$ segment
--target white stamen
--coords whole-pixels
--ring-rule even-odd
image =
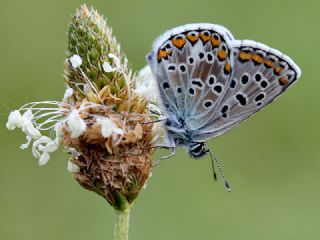
[[[6,124],[8,129],[11,130],[15,128],[20,128],[26,135],[27,142],[19,147],[22,149],[28,148],[33,140],[32,150],[33,154],[38,160],[40,165],[44,165],[49,161],[50,157],[49,153],[56,151],[59,145],[61,137],[60,136],[60,125],[68,120],[65,116],[68,110],[68,106],[65,102],[63,105],[66,109],[60,107],[62,106],[60,102],[52,101],[45,101],[43,102],[33,102],[23,105],[21,108],[10,113],[7,124]],[[48,130],[53,128],[55,129],[55,139],[53,140],[48,137],[41,135],[40,130]],[[51,125],[44,128],[43,125]],[[52,108],[52,105],[57,106]]]
[[[70,60],[69,58],[71,64],[74,69],[75,69],[81,66],[82,62],[82,60],[80,56],[76,54],[74,54],[71,58],[70,56]]]
[[[116,71],[118,69],[115,67],[111,67],[110,63],[105,61],[102,66],[102,67],[104,71],[104,72],[108,73]]]
[[[111,53],[110,54],[109,52],[108,57],[113,59],[114,65],[115,63],[116,68],[121,69],[121,63],[119,57]]]
[[[35,140],[41,137],[41,135],[40,131],[36,128],[34,126],[31,122],[22,126],[22,131],[28,136]]]
[[[9,130],[12,130],[16,128],[22,128],[22,130],[27,136],[27,143],[20,146],[23,149],[29,146],[31,140],[29,139],[37,139],[42,136],[38,129],[35,128],[32,122],[34,116],[31,110],[29,108],[21,117],[20,111],[18,110],[12,111],[9,116],[8,121],[6,125]]]
[[[50,157],[49,153],[51,153],[57,150],[58,149],[58,145],[51,139],[45,136],[41,136],[38,140],[34,141],[32,148],[32,150],[33,156],[37,158],[40,166],[44,165],[49,161]]]
[[[66,99],[72,96],[74,92],[75,91],[71,88],[67,88],[64,95],[64,99]]]
[[[117,56],[114,54],[110,53],[109,52],[108,57],[113,59],[113,62],[118,71],[122,74],[125,80],[127,88],[130,89],[130,84],[131,74],[132,74],[130,70],[129,73],[124,70],[127,69],[128,61],[125,57],[124,59],[124,63],[122,67],[121,64],[121,59]],[[129,91],[127,91],[129,107],[128,105],[129,109],[130,108],[131,102],[131,92]]]
[[[117,126],[110,118],[104,117],[98,117],[97,120],[97,124],[98,122],[101,126],[101,133],[103,137],[108,138],[114,133],[116,134],[123,135],[123,130],[117,127]]]
[[[23,123],[21,127],[23,132],[28,136],[32,138],[33,139],[37,139],[41,137],[41,135],[40,131],[36,128],[34,126],[32,122],[34,116],[31,110],[29,109],[22,115]]]
[[[29,136],[26,136],[27,142],[24,144],[20,145],[20,149],[24,150],[25,149],[29,147],[32,140],[33,139]]]
[[[67,123],[69,127],[69,129],[71,133],[71,138],[76,138],[83,134],[85,132],[86,128],[86,124],[84,120],[80,117],[79,112],[78,110],[72,110],[69,114],[68,118],[67,119]]]
[[[74,173],[79,172],[80,169],[79,166],[78,166],[71,161],[69,159],[67,168],[70,173]]]
[[[148,101],[157,102],[159,98],[158,95],[157,83],[155,78],[152,72],[150,67],[147,64],[147,66],[141,69],[138,74],[135,86],[134,92],[148,100]]]
[[[123,130],[119,128],[115,128],[114,130],[113,128],[113,133],[119,135],[123,135],[124,134]]]
[[[153,125],[152,132],[153,137],[152,139],[152,143],[154,146],[169,147],[173,147],[174,145],[174,143],[171,138],[170,139],[166,130],[163,126],[163,124],[162,122],[158,122]]]
[[[76,148],[70,147],[65,147],[66,152],[70,153],[73,159],[78,159],[78,157],[82,154],[75,149]]]
[[[31,122],[33,120],[34,116],[31,110],[29,108],[22,116],[24,124]]]
[[[22,126],[23,122],[22,116],[21,115],[19,111],[17,110],[13,110],[15,111],[10,112],[10,114],[8,118],[8,120],[6,124],[7,129],[10,130],[14,130],[16,128],[20,128]]]

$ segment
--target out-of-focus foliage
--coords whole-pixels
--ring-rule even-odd
[[[314,1],[235,1],[200,0],[196,1],[140,1],[90,0],[87,5],[92,5],[106,16],[134,69],[138,70],[146,64],[145,55],[150,50],[152,42],[159,34],[172,27],[190,22],[208,22],[221,24],[230,29],[236,38],[258,40],[279,49],[294,59],[302,70],[302,77],[284,96],[239,127],[223,136],[209,142],[222,163],[233,190],[230,194],[225,191],[222,182],[213,183],[209,159],[197,161],[188,158],[183,149],[178,150],[177,156],[162,163],[155,169],[146,190],[142,192],[132,213],[130,239],[225,239],[267,239],[316,239],[320,237],[319,223],[320,175],[320,121],[319,94],[320,82],[317,76],[320,32],[318,27],[320,2]],[[66,170],[68,156],[62,153],[55,153],[47,166],[39,167],[29,150],[22,151],[17,147],[26,140],[19,132],[9,132],[4,128],[8,112],[29,101],[60,100],[64,94],[63,63],[67,46],[67,32],[72,13],[84,2],[75,0],[65,1],[34,0],[30,1],[2,0],[0,10],[0,71],[1,106],[0,131],[1,161],[0,184],[0,239],[16,240],[21,239],[111,239],[113,231],[113,211],[102,198],[81,189]],[[159,150],[155,155],[157,159],[168,152]]]

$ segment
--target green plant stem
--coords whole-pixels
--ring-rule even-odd
[[[128,208],[124,210],[116,210],[115,208],[115,219],[114,236],[114,240],[128,240],[129,224],[130,212],[130,208]]]

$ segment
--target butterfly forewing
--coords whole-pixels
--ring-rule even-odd
[[[301,73],[299,67],[287,56],[278,51],[263,44],[252,41],[232,41],[234,52],[234,70],[231,78],[229,79],[227,89],[223,96],[216,107],[215,111],[211,112],[210,119],[200,126],[194,132],[193,139],[196,141],[204,141],[214,137],[220,135],[229,130],[242,121],[246,119],[273,101],[278,96],[282,93],[299,78]]]
[[[157,79],[162,102],[167,113],[167,117],[174,122],[186,124],[187,127],[191,129],[197,125],[197,120],[193,117],[201,114],[206,115],[213,111],[215,104],[222,95],[226,87],[232,71],[231,67],[233,56],[229,42],[233,39],[231,33],[223,27],[211,24],[188,25],[171,30],[163,35],[154,45],[149,61],[152,70]]]

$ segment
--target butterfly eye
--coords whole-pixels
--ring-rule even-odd
[[[202,151],[203,149],[203,145],[200,144],[198,145],[194,148],[191,150],[195,153],[198,153]]]
[[[189,148],[189,152],[191,156],[196,158],[199,157],[203,156],[206,153],[205,148],[203,143],[194,143],[192,144],[191,144]]]

